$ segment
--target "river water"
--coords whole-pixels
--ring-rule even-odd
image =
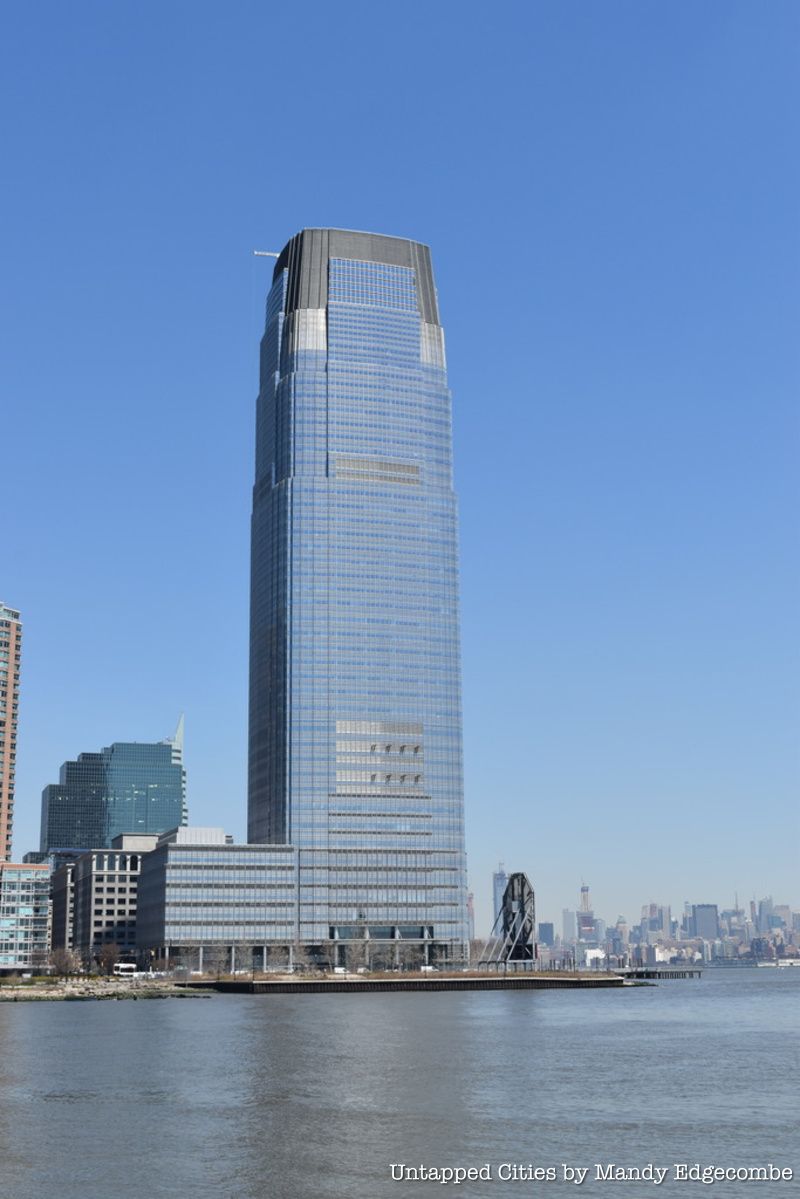
[[[5,1199],[49,1195],[63,1199],[126,1199],[150,1195],[198,1199],[384,1199],[423,1195],[500,1197],[511,1196],[700,1196],[710,1186],[674,1178],[673,1164],[792,1167],[796,1181],[716,1182],[710,1192],[718,1196],[791,1196],[799,1193],[798,1052],[800,1025],[800,969],[708,970],[703,978],[611,991],[232,997],[162,1001],[0,1004],[0,1195]],[[390,1165],[490,1167],[491,1179],[458,1184],[391,1179]],[[665,1182],[596,1180],[595,1163],[670,1167]],[[555,1168],[557,1181],[502,1180],[503,1164]],[[564,1180],[562,1166],[590,1168],[585,1183]]]

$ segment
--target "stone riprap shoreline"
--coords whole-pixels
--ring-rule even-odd
[[[9,1002],[87,1001],[92,1000],[135,1000],[177,998],[210,998],[210,992],[195,989],[179,988],[170,981],[135,981],[124,979],[73,979],[19,984],[7,983],[0,984],[0,1003]]]

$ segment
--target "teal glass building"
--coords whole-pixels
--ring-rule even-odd
[[[46,854],[59,849],[99,849],[111,846],[112,839],[123,833],[161,833],[187,823],[186,778],[183,762],[183,721],[182,717],[174,737],[157,743],[117,742],[99,752],[81,753],[76,760],[62,763],[58,783],[46,786],[42,794],[40,852]]]
[[[428,247],[405,239],[330,229],[306,229],[293,238],[278,257],[267,301],[257,418],[252,527],[248,841],[293,845],[298,855],[298,936],[303,943],[412,942],[430,957],[460,958],[467,940],[463,797],[456,497],[453,490],[451,409],[436,292]]]

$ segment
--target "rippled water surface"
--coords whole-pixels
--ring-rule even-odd
[[[0,1004],[0,1195],[5,1199],[50,1195],[63,1199],[127,1199],[137,1196],[381,1199],[385,1196],[563,1196],[578,1188],[571,1182],[500,1181],[500,1164],[590,1166],[580,1196],[746,1196],[769,1198],[798,1194],[798,1182],[763,1183],[615,1182],[594,1181],[594,1163],[790,1166],[800,1173],[798,1138],[798,1033],[800,1029],[800,969],[708,971],[703,978],[614,991],[235,997],[170,1001]],[[492,1180],[459,1185],[390,1180],[390,1164],[491,1167]]]

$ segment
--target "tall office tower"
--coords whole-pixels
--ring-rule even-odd
[[[550,922],[541,922],[538,926],[538,937],[540,944],[546,947],[553,947],[555,939],[554,924]]]
[[[693,935],[706,940],[713,941],[719,937],[719,923],[718,906],[714,904],[701,904],[692,906],[692,916]]]
[[[493,913],[492,917],[493,923],[497,921],[502,909],[504,896],[508,882],[508,876],[504,869],[504,865],[501,861],[498,865],[498,870],[493,873],[492,880],[493,908]]]
[[[20,613],[0,602],[0,861],[10,861],[11,851],[18,713],[19,682],[22,627],[20,623]]]
[[[771,918],[773,914],[774,903],[771,895],[760,900],[758,904],[758,918],[757,922],[759,932],[764,933],[769,931],[771,927]]]
[[[187,823],[186,778],[183,762],[184,721],[182,716],[174,737],[155,743],[115,743],[98,753],[81,753],[75,761],[67,761],[61,766],[59,783],[46,786],[42,794],[40,853],[61,849],[99,849],[111,846],[112,839],[121,834],[144,834],[161,833]]]
[[[438,945],[438,956],[461,956],[467,939],[463,798],[456,501],[452,484],[451,403],[446,378],[443,334],[427,246],[397,238],[329,229],[309,229],[292,238],[278,257],[267,302],[257,414],[252,530],[248,839],[252,843],[292,843],[298,854],[298,935],[304,943],[406,940]]]
[[[597,926],[593,911],[590,905],[589,885],[581,884],[580,908],[576,914],[577,934],[578,942],[589,947],[596,947],[598,943]]]

